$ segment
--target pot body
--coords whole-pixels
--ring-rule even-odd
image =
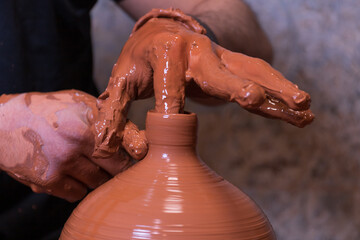
[[[74,211],[65,225],[60,240],[121,239],[154,239],[183,240],[187,239],[212,240],[227,240],[231,239],[244,240],[259,240],[276,239],[271,226],[264,214],[249,197],[206,166],[198,157],[195,150],[197,120],[195,114],[175,114],[167,115],[149,112],[147,117],[146,132],[149,142],[149,152],[145,158],[126,171],[118,175],[88,195]]]

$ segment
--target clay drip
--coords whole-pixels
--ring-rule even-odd
[[[271,226],[262,212],[249,197],[211,170],[197,157],[195,149],[197,119],[195,114],[165,114],[150,112],[147,117],[146,132],[149,142],[149,151],[146,157],[140,162],[103,185],[87,196],[74,211],[65,226],[61,236],[60,240],[119,239],[182,239],[202,239],[206,240],[225,239],[275,239]]]

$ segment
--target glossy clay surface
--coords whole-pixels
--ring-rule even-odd
[[[311,100],[310,95],[301,90],[263,60],[230,51],[212,42],[204,35],[206,31],[197,21],[179,10],[171,9],[154,9],[138,20],[113,69],[107,89],[98,97],[99,114],[95,124],[96,138],[95,148],[93,156],[102,158],[111,156],[119,150],[128,111],[131,101],[155,96],[155,111],[162,113],[183,113],[185,97],[211,96],[230,102],[236,102],[246,110],[267,117],[281,119],[299,127],[303,127],[312,122],[314,117],[309,108]],[[139,141],[139,147],[135,147],[141,155],[144,151],[145,141]]]
[[[238,189],[208,168],[197,156],[195,151],[197,119],[195,114],[165,114],[150,112],[147,118],[146,132],[149,142],[149,152],[143,160],[100,187],[87,196],[74,211],[63,230],[60,240],[77,239],[207,239],[217,239],[221,240],[236,239],[242,240],[269,239],[275,239],[271,226],[262,212],[253,201]]]

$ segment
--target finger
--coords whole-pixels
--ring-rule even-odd
[[[34,193],[46,193],[57,197],[62,198],[70,202],[74,202],[80,200],[85,196],[87,192],[87,188],[85,185],[69,176],[63,175],[61,177],[57,176],[49,180],[43,181],[45,180],[40,180],[35,183],[26,180],[20,179],[11,173],[7,173],[12,177],[18,181],[30,187]]]
[[[123,130],[125,126],[128,107],[131,98],[128,93],[127,88],[127,81],[125,78],[117,77],[111,77],[110,79],[109,85],[104,94],[99,97],[99,102],[98,104],[100,107],[98,114],[98,119],[94,125],[95,137],[95,149],[93,155],[93,157],[105,158],[110,157],[118,151],[120,146]]]
[[[60,178],[55,178],[51,180],[46,182],[46,184],[40,184],[42,185],[34,184],[30,184],[31,189],[36,193],[46,193],[57,197],[62,198],[70,202],[74,202],[79,200],[83,198],[87,193],[87,187],[83,184],[76,180],[71,177],[65,175]]]
[[[212,52],[211,43],[205,40],[195,48],[193,47],[190,54],[189,67],[186,73],[187,80],[193,79],[206,94],[222,99],[226,101],[236,102],[245,108],[250,109],[254,108],[262,104],[265,99],[265,92],[260,86],[246,79],[237,76],[233,74],[225,68],[218,57]]]
[[[158,40],[160,42],[152,53],[157,57],[152,58],[151,65],[154,71],[153,75],[154,81],[155,109],[156,112],[165,113],[183,113],[183,111],[185,100],[185,63],[186,63],[184,54],[185,52],[185,42],[181,36],[174,34],[167,33]]]
[[[107,181],[111,178],[110,174],[105,171],[98,165],[97,165],[91,160],[84,156],[81,156],[76,159],[74,159],[71,165],[67,169],[63,170],[64,173],[70,176],[80,182],[86,186],[91,189],[94,189],[101,185]]]
[[[144,131],[140,131],[135,124],[128,120],[125,126],[122,141],[122,145],[123,147],[131,157],[137,160],[141,159],[145,156],[147,152],[148,146],[147,140]]]
[[[33,192],[37,193],[41,193],[42,192],[38,186],[27,180],[26,179],[26,178],[21,177],[17,174],[11,172],[7,172],[8,175],[17,181],[25,185],[30,187],[31,188]]]
[[[92,153],[93,149],[93,143],[89,143],[88,145],[84,147],[83,152],[83,154],[97,166],[98,166],[106,172],[112,176],[114,176],[132,166],[135,162],[131,156],[122,148],[119,148],[118,152],[111,155],[112,156],[106,157],[93,157]],[[141,154],[146,154],[147,151],[147,142],[145,142],[146,146],[143,150],[140,150],[141,147],[139,147],[138,156],[141,156]],[[140,137],[143,133],[144,135],[143,131],[140,131]],[[144,137],[140,138],[146,140],[145,135]],[[141,145],[140,143],[137,145]],[[141,153],[139,152],[144,151]],[[133,150],[136,151],[136,149]]]
[[[34,184],[29,184],[30,187],[34,193],[46,193],[46,189],[38,186]],[[24,183],[23,181],[22,183]]]
[[[153,84],[150,80],[152,76],[152,72],[147,62],[145,65],[142,61],[135,62],[130,58],[128,57],[130,53],[126,54],[127,51],[132,51],[133,47],[128,47],[128,42],[124,47],[123,53],[119,58],[113,69],[108,85],[104,93],[99,96],[97,103],[98,109],[97,118],[94,125],[95,141],[95,149],[92,157],[107,158],[118,152],[120,146],[124,128],[126,123],[126,117],[130,102],[135,99],[147,96],[152,94],[152,88],[148,88]]]
[[[253,112],[266,117],[273,118],[281,119],[289,123],[298,127],[303,127],[311,123],[314,119],[314,114],[309,110],[297,111],[290,108],[282,102],[275,99],[272,99],[268,97],[262,105],[257,109],[253,109],[248,111]]]
[[[119,152],[113,155],[109,158],[105,158],[101,159],[97,158],[93,158],[92,161],[93,161],[102,168],[107,171],[110,175],[114,176],[121,172],[125,171],[127,169],[132,166],[135,162],[123,149],[120,149]]]
[[[309,108],[311,100],[309,94],[303,91],[298,89],[298,86],[285,79],[282,74],[274,69],[266,62],[260,59],[247,56],[240,53],[235,53],[225,49],[217,45],[214,45],[216,52],[221,59],[221,63],[234,74],[242,78],[248,79],[256,83],[264,88],[267,94],[283,101],[291,108],[295,110],[305,110]]]
[[[57,179],[53,181],[48,185],[50,186],[46,188],[46,193],[50,194],[54,196],[62,198],[70,202],[74,202],[79,200],[83,198],[87,193],[87,188],[85,185],[69,176],[64,176],[60,179]]]

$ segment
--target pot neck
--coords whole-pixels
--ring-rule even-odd
[[[179,147],[195,147],[197,138],[197,118],[196,114],[192,113],[180,114],[167,114],[150,111],[147,113],[146,124],[146,136],[148,140],[150,146]]]

